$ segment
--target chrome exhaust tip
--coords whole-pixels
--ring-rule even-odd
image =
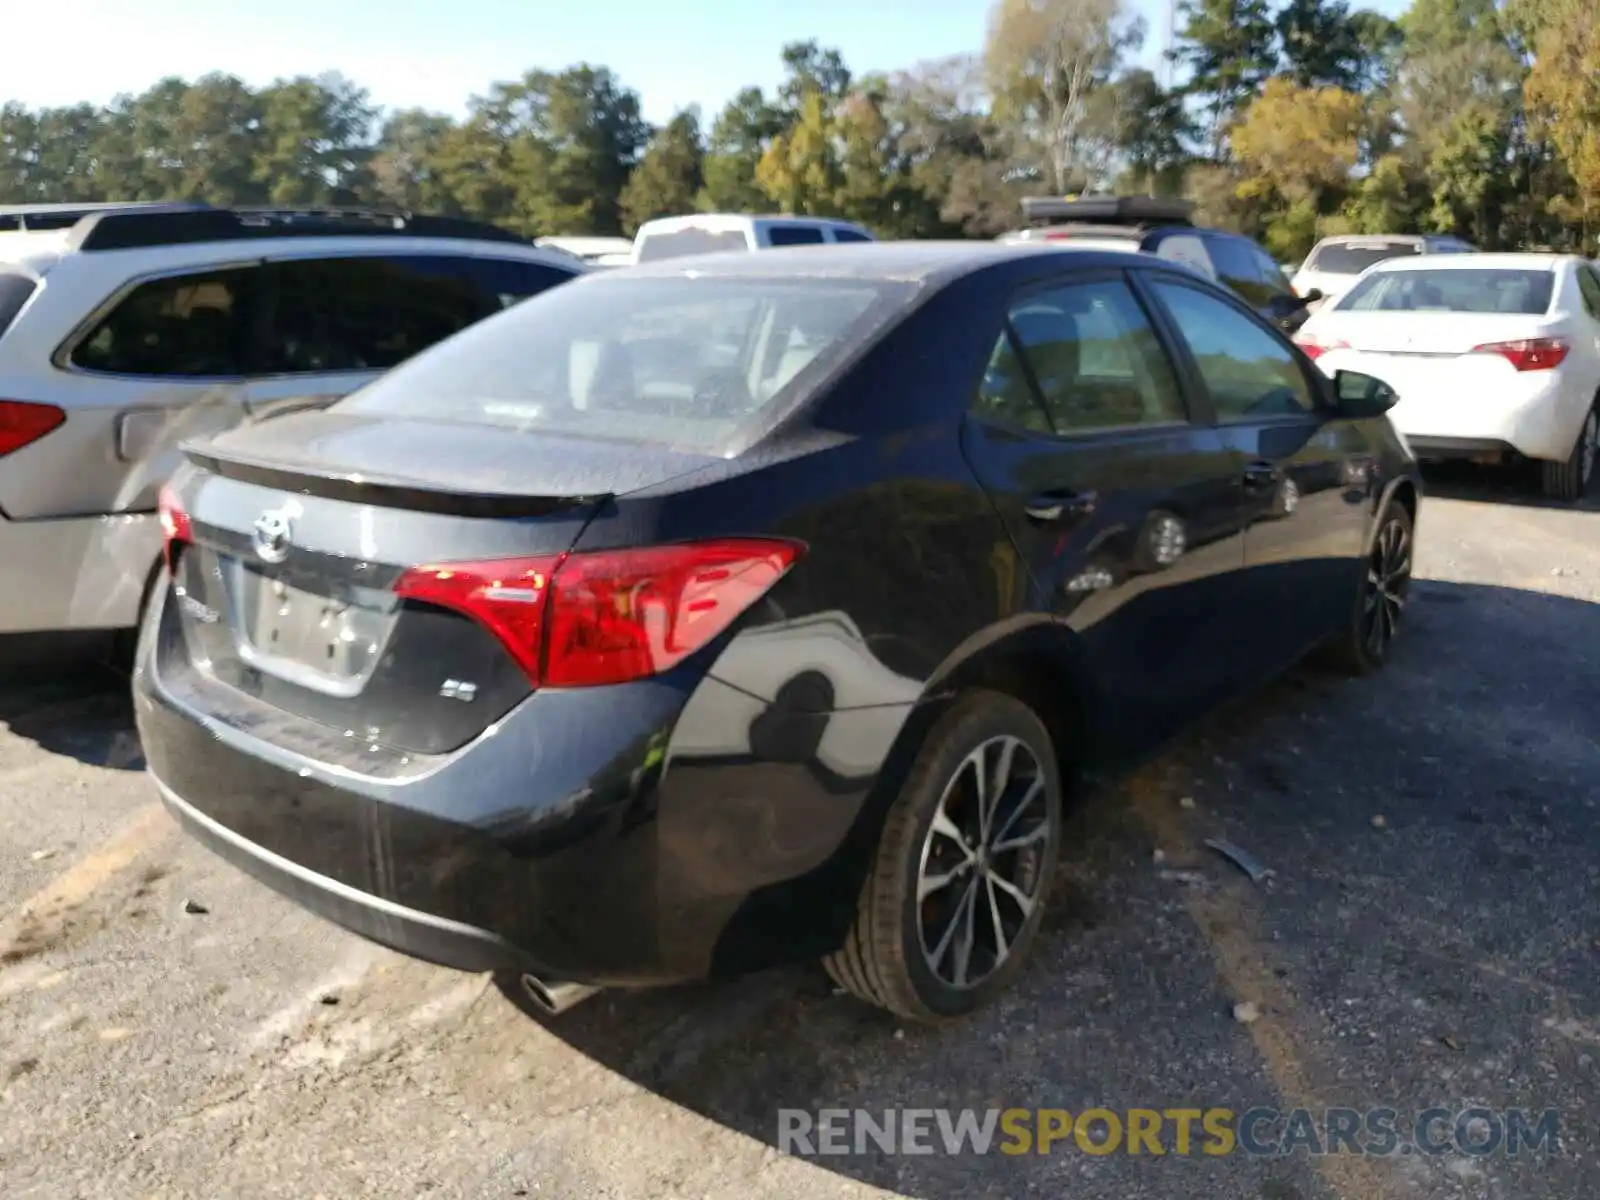
[[[525,972],[520,978],[522,987],[526,994],[541,1011],[553,1016],[561,1014],[604,989],[597,986],[561,981],[545,981]]]

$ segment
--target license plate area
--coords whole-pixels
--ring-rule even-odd
[[[224,560],[224,576],[229,579],[239,658],[257,670],[329,695],[352,697],[360,694],[376,668],[387,646],[398,606],[393,593],[345,587],[313,587],[287,576],[270,574],[247,562]]]

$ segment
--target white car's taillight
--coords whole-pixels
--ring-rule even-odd
[[[1532,338],[1482,344],[1475,347],[1471,353],[1497,354],[1509,361],[1518,372],[1536,371],[1553,369],[1563,361],[1570,351],[1570,344],[1562,338]]]

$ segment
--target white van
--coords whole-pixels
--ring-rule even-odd
[[[632,262],[645,263],[683,256],[726,251],[750,251],[788,246],[877,241],[869,231],[853,223],[829,218],[780,215],[717,214],[711,213],[655,219],[639,227],[633,243]]]

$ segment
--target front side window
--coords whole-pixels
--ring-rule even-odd
[[[775,225],[769,227],[767,231],[769,245],[775,247],[799,245],[822,244],[824,239],[821,229],[813,226],[793,225]]]
[[[102,373],[150,377],[193,378],[226,378],[244,376],[249,355],[250,315],[259,271],[252,267],[209,271],[148,281],[135,287],[70,353],[73,366]]]
[[[339,405],[344,411],[612,439],[721,454],[747,422],[809,394],[806,387],[899,315],[915,287],[909,284],[862,281],[667,277],[626,279],[615,275],[595,275],[542,293],[492,317],[360,390]]]
[[[1227,302],[1178,283],[1158,279],[1152,286],[1187,344],[1213,402],[1217,420],[1225,422],[1304,414],[1315,410],[1312,390],[1288,346],[1277,336]]]
[[[1031,295],[1013,306],[1008,317],[1010,334],[1031,374],[1050,426],[1057,434],[1178,422],[1187,419],[1170,364],[1136,297],[1120,279],[1066,285]],[[1006,395],[1015,411],[1024,411],[1014,391],[995,390],[989,396]],[[1002,347],[998,347],[990,371],[1004,365]]]
[[[1263,285],[1263,278],[1255,257],[1254,247],[1242,239],[1221,235],[1214,235],[1209,240],[1209,251],[1214,262],[1219,280],[1254,306],[1264,306],[1273,295]]]
[[[272,314],[260,355],[259,372],[265,374],[317,374],[387,370],[502,307],[498,297],[491,297],[474,276],[470,258],[434,258],[362,257],[315,259],[279,263],[269,266],[267,284],[273,297]]]
[[[868,235],[855,230],[840,228],[835,228],[833,234],[835,242],[844,243],[854,243],[869,242],[876,240]]]
[[[504,308],[577,277],[580,272],[561,269],[545,264],[512,259],[472,258],[462,260],[481,289],[497,308]]]

